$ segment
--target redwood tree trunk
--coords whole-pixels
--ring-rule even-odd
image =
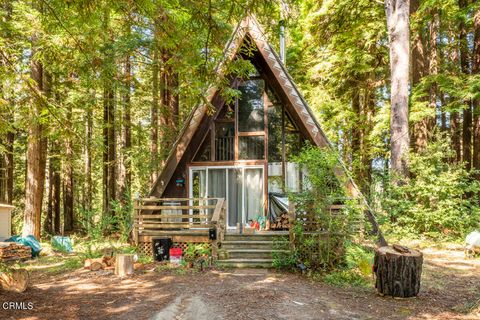
[[[47,214],[44,224],[44,230],[48,233],[53,233],[58,234],[61,232],[60,223],[60,208],[61,182],[60,167],[59,154],[60,150],[56,141],[52,141],[49,154],[49,185],[48,195]]]
[[[91,211],[92,209],[92,195],[93,191],[92,170],[92,144],[93,126],[93,122],[92,107],[93,106],[89,105],[86,110],[85,123],[85,128],[86,132],[85,137],[84,162],[84,170],[85,182],[83,200],[83,206],[84,210]]]
[[[153,47],[152,76],[152,99],[151,112],[150,135],[150,148],[151,168],[150,181],[152,185],[156,180],[158,172],[158,160],[159,156],[158,151],[158,141],[159,137],[158,133],[159,119],[159,54],[158,42],[159,34],[159,24],[160,22],[156,20],[155,23],[155,29]]]
[[[122,191],[123,198],[130,196],[131,188],[131,158],[130,151],[132,146],[131,129],[131,103],[130,99],[131,81],[131,67],[130,56],[126,60],[125,68],[126,82],[126,91],[124,97],[124,110],[123,121],[124,125],[123,132],[123,162],[125,178],[124,187]]]
[[[130,154],[131,144],[131,103],[130,99],[131,91],[131,77],[132,77],[130,52],[126,54],[124,66],[123,99],[123,112],[121,136],[121,142],[122,140],[120,156],[121,160],[119,164],[119,194],[120,200],[124,203],[130,198],[131,186],[131,158]],[[128,23],[126,26],[126,33],[129,37],[131,27]]]
[[[33,235],[39,240],[41,233],[41,215],[45,176],[47,147],[47,141],[45,133],[45,129],[40,118],[43,114],[44,104],[38,97],[34,96],[31,99],[30,118],[28,131],[27,152],[27,161],[25,195],[25,202],[24,223],[22,232],[22,236]],[[43,91],[43,71],[42,64],[35,58],[37,37],[35,35],[32,42],[31,77],[34,82],[37,89],[41,92]]]
[[[462,125],[463,129],[462,133],[463,159],[466,169],[469,170],[472,168],[472,127],[473,123],[472,118],[472,107],[470,101],[465,101],[465,107],[463,113],[463,121]],[[460,44],[460,64],[462,73],[467,74],[469,73],[468,53],[467,34],[465,23],[461,19],[460,26],[460,34],[459,38]],[[460,9],[464,9],[467,5],[466,0],[459,0],[459,5]]]
[[[437,40],[439,32],[440,23],[438,11],[435,9],[433,9],[433,17],[429,27],[429,56],[428,60],[429,64],[429,76],[436,76],[438,73],[438,55]],[[427,139],[431,138],[436,122],[437,96],[437,86],[435,82],[429,87],[429,97],[430,115],[427,120]]]
[[[480,99],[476,98],[473,102],[474,108],[474,134],[473,159],[473,166],[476,170],[480,170]],[[472,74],[478,75],[480,72],[480,9],[474,14],[474,46],[472,60]],[[480,179],[480,176],[477,178]]]
[[[426,51],[424,38],[423,23],[420,21],[415,21],[412,25],[412,31],[413,35],[411,55],[412,59],[412,77],[411,79],[412,89],[420,83],[425,74],[426,68]],[[411,135],[411,140],[412,148],[416,151],[426,148],[427,136],[427,130],[426,121],[420,120],[413,124]],[[412,16],[418,11],[420,4],[420,0],[410,0],[410,15]]]
[[[408,172],[408,153],[410,140],[408,122],[408,88],[410,59],[409,58],[409,4],[409,0],[385,0],[388,33],[389,37],[390,53],[391,89],[390,143],[391,145],[391,169],[393,174],[397,175],[401,178],[407,176]]]
[[[73,143],[72,138],[70,133],[72,129],[72,107],[73,106],[69,105],[67,111],[67,125],[68,131],[67,136],[65,142],[65,160],[64,183],[64,201],[63,205],[64,211],[64,231],[68,232],[73,231],[74,227],[74,186],[73,155]]]
[[[103,137],[103,211],[105,215],[113,215],[112,206],[112,202],[116,197],[116,152],[115,129],[115,106],[114,101],[115,97],[114,88],[114,78],[115,74],[114,69],[114,53],[111,47],[112,38],[104,39],[105,43],[104,54],[105,60],[103,74],[103,100],[104,114]],[[109,34],[109,22],[110,16],[109,7],[104,7],[104,28],[105,34]]]

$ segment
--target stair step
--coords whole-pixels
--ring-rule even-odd
[[[227,255],[229,259],[272,259],[273,257],[273,250],[269,250],[249,249],[234,249],[232,250],[227,250]]]
[[[218,261],[218,265],[222,267],[237,268],[271,268],[272,266],[272,259],[228,259],[226,260],[220,260]]]

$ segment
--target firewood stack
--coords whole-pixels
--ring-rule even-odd
[[[285,230],[289,228],[289,217],[287,212],[285,212],[281,214],[280,217],[277,217],[274,222],[270,225],[270,228],[274,230]]]
[[[18,243],[12,242],[0,242],[0,261],[4,261],[23,260],[30,259],[32,256],[32,252],[30,247]]]

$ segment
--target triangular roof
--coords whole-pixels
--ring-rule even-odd
[[[218,77],[222,78],[224,75],[224,67],[226,63],[234,59],[242,46],[244,39],[248,36],[254,41],[259,53],[263,58],[281,89],[285,94],[289,103],[303,125],[310,139],[316,146],[332,148],[332,145],[322,130],[320,125],[277,54],[268,42],[266,36],[257,20],[254,16],[249,15],[240,22],[234,31],[224,51],[224,56],[222,60],[216,68]],[[218,90],[216,87],[212,86],[207,91],[207,102],[201,104],[196,106],[188,117],[182,130],[169,155],[162,171],[150,192],[150,196],[161,196],[170,180],[177,166],[185,152],[202,119],[207,112],[208,108],[208,104],[215,96]],[[342,175],[347,175],[350,193],[355,197],[359,194],[358,189],[353,182],[340,159],[343,171]]]

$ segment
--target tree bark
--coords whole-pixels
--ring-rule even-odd
[[[105,7],[103,26],[105,35],[104,44],[105,42],[104,54],[105,62],[103,66],[103,106],[104,110],[103,141],[103,211],[104,215],[113,215],[112,203],[116,198],[116,152],[115,129],[115,106],[114,101],[115,97],[114,88],[114,55],[112,45],[112,39],[106,36],[110,34],[109,18],[110,12],[108,7]]]
[[[440,21],[439,14],[437,10],[433,8],[433,17],[429,27],[429,60],[428,58],[429,66],[429,76],[436,76],[438,73],[438,50],[437,41],[439,33]],[[432,138],[433,130],[436,124],[437,98],[437,86],[434,81],[429,88],[429,105],[431,114],[427,119],[427,139]]]
[[[375,250],[374,267],[373,265],[376,281],[375,286],[379,294],[383,295],[387,295],[395,297],[412,297],[417,295],[420,289],[420,284],[423,260],[423,256],[421,252],[403,247],[394,245],[393,247],[385,246],[379,248]],[[403,251],[404,249],[409,251],[403,252],[396,251],[396,247]]]
[[[122,277],[124,276],[131,275],[134,273],[134,262],[133,255],[131,254],[119,254],[116,256],[115,271],[115,275]]]
[[[409,71],[409,56],[410,52],[409,47],[409,0],[385,0],[388,33],[389,37],[390,53],[391,89],[390,143],[391,145],[391,167],[392,173],[400,178],[405,178],[408,174],[408,155],[410,140],[408,122],[408,93]]]
[[[160,113],[161,141],[161,162],[165,161],[173,144],[175,141],[179,112],[179,98],[177,93],[176,93],[178,85],[178,74],[174,72],[172,65],[172,55],[170,51],[164,49],[162,52],[162,65],[160,79],[161,102]]]
[[[87,108],[85,118],[85,136],[84,163],[84,169],[85,183],[83,201],[83,209],[89,212],[92,210],[92,195],[93,191],[92,170],[92,148],[93,128],[93,124],[92,105],[88,105]]]
[[[425,74],[426,68],[426,52],[423,27],[422,21],[417,21],[421,19],[414,19],[412,26],[413,39],[412,42],[412,53],[411,57],[412,61],[412,73],[411,84],[413,90],[421,81]],[[411,140],[412,148],[416,151],[426,148],[427,134],[427,125],[423,118],[422,120],[418,121],[413,124],[411,135]],[[419,8],[420,4],[420,0],[410,0],[410,16],[414,17]]]
[[[470,101],[465,101],[465,106],[463,112],[463,121],[462,125],[463,129],[462,132],[463,160],[466,169],[469,170],[472,168],[472,128],[473,124],[472,117],[472,106]],[[468,49],[467,36],[467,32],[465,23],[462,19],[460,22],[460,33],[459,37],[460,51],[460,60],[461,72],[466,75],[469,73]],[[467,5],[467,0],[459,0],[459,5],[460,9],[464,9]]]
[[[159,156],[158,143],[159,136],[158,132],[159,120],[159,54],[159,22],[156,18],[155,23],[155,28],[153,46],[152,77],[152,99],[151,112],[150,135],[150,146],[151,162],[150,181],[152,185],[156,181],[158,172],[158,160]]]
[[[64,201],[63,205],[64,221],[64,231],[69,232],[74,231],[74,179],[73,158],[74,154],[73,149],[73,143],[71,133],[72,129],[72,108],[71,104],[68,104],[67,109],[67,121],[66,125],[67,129],[67,134],[65,142],[65,160],[64,183]]]
[[[474,135],[473,139],[474,143],[473,148],[473,166],[475,170],[480,170],[480,98],[473,99],[474,117]],[[480,8],[474,15],[474,45],[472,59],[472,74],[476,75],[480,74]],[[480,179],[480,175],[477,174],[477,179]]]
[[[61,230],[60,221],[60,215],[61,213],[60,208],[61,198],[60,200],[61,192],[61,182],[59,154],[60,150],[57,141],[52,141],[50,150],[49,167],[49,188],[47,210],[47,217],[45,221],[45,232],[51,233],[60,234]]]
[[[120,198],[123,204],[130,198],[131,186],[131,160],[130,151],[132,142],[131,141],[131,88],[131,79],[132,75],[131,70],[131,62],[130,53],[127,54],[124,65],[124,77],[123,104],[122,133],[121,139],[122,143],[120,167],[119,180],[119,188]],[[130,34],[130,25],[127,24],[126,32],[128,37]]]
[[[2,162],[3,170],[0,174],[3,175],[2,180],[4,182],[3,186],[4,190],[0,195],[0,201],[9,204],[13,204],[14,174],[14,154],[15,128],[13,127],[14,119],[14,103],[12,99],[7,96],[7,89],[0,84],[0,95],[6,102],[6,109],[1,112],[4,123],[8,128],[2,141],[5,152],[1,156],[0,162]],[[13,6],[11,1],[5,1],[0,5],[4,13],[4,18],[3,22],[7,25],[11,22],[13,10]],[[7,38],[11,37],[11,31],[6,28],[3,35]],[[2,57],[0,60],[0,66],[7,66],[8,62]],[[12,94],[14,89],[10,88],[8,93]],[[4,52],[3,54],[8,56],[8,52]]]
[[[32,97],[31,100],[32,107],[30,109],[30,121],[28,130],[26,183],[25,192],[25,202],[24,223],[22,232],[22,236],[34,235],[38,239],[40,239],[41,225],[41,213],[44,187],[46,163],[47,141],[43,122],[41,118],[43,113],[44,106],[42,101],[37,97]],[[31,78],[35,83],[35,85],[39,92],[43,92],[43,67],[36,57],[38,36],[34,35],[32,40]]]

